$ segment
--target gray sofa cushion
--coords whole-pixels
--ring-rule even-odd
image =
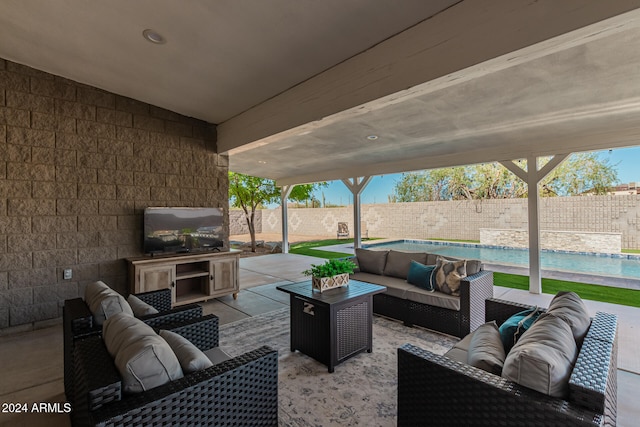
[[[135,316],[138,317],[155,314],[160,312],[152,306],[139,299],[139,298],[132,294],[130,294],[127,301],[131,308]]]
[[[211,362],[215,365],[231,359],[233,358],[225,352],[219,347],[214,347],[210,349],[203,352]]]
[[[469,276],[479,273],[482,269],[482,262],[479,260],[466,260],[466,275]]]
[[[108,318],[103,325],[103,338],[107,349],[114,359],[115,364],[122,378],[123,392],[136,393],[145,391],[183,377],[183,372],[175,354],[167,342],[162,338],[148,325],[136,318],[120,312]]]
[[[355,253],[358,260],[358,265],[361,272],[383,275],[387,257],[388,251],[378,251],[356,248]]]
[[[540,392],[557,398],[566,398],[568,393],[568,383],[578,352],[575,340],[570,327],[564,320],[549,313],[544,313],[518,341],[507,355],[502,372],[503,377]]]
[[[547,312],[563,319],[571,328],[574,337],[579,347],[582,345],[583,340],[587,333],[591,322],[587,309],[584,303],[576,293],[572,292],[561,291],[556,294],[549,305]]]
[[[208,358],[206,354],[199,349],[187,339],[180,335],[174,332],[166,330],[160,330],[159,334],[169,345],[175,354],[184,373],[190,373],[199,371],[207,368],[213,366],[212,361]]]
[[[471,333],[466,335],[463,339],[456,343],[445,355],[447,357],[453,360],[457,361],[461,363],[468,364],[468,351],[469,347],[473,334]]]
[[[460,311],[460,297],[458,296],[448,295],[438,291],[434,292],[419,288],[415,286],[411,286],[411,288],[406,291],[405,298],[415,302],[457,311]]]
[[[468,357],[467,361],[469,365],[476,367],[497,375],[501,374],[506,356],[496,321],[492,321],[482,325],[471,334],[472,336],[468,349]]]
[[[117,292],[101,281],[89,283],[85,289],[85,302],[89,308],[97,325],[102,325],[106,319],[117,313],[124,313],[130,316],[134,315],[133,311],[125,299]]]
[[[436,263],[436,261],[439,255],[435,254],[427,253],[427,257],[426,262],[427,265],[435,265]]]
[[[385,294],[391,296],[402,299],[406,298],[406,292],[410,289],[418,289],[416,286],[412,285],[401,279],[393,277],[360,272],[350,275],[351,279],[359,280],[365,282],[376,284],[387,287]]]
[[[414,252],[405,252],[389,250],[383,272],[385,276],[391,276],[407,280],[407,278],[410,266],[412,260],[424,265],[427,257],[426,253]]]

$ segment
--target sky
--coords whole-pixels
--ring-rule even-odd
[[[608,150],[598,152],[604,158],[608,157],[610,160],[610,164],[616,167],[618,174],[618,183],[640,182],[640,146],[638,147],[614,149],[609,152]],[[374,176],[362,193],[362,204],[388,203],[388,195],[392,194],[396,183],[401,179],[401,174],[391,174],[387,175]],[[324,197],[327,204],[344,205],[352,204],[352,194],[341,181],[330,181],[328,186],[315,191],[316,198],[322,202],[324,192]]]

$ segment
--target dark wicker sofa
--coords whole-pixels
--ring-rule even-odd
[[[96,324],[88,306],[82,298],[66,300],[63,308],[64,360],[64,379],[65,395],[69,401],[73,401],[74,397],[73,374],[73,351],[74,343],[78,339],[101,334],[102,326]],[[202,317],[202,307],[196,304],[190,304],[171,309],[171,289],[164,289],[138,294],[136,295],[139,299],[155,308],[159,313],[139,317],[140,319],[150,326],[156,328],[166,325]]]
[[[254,426],[276,426],[278,413],[277,402],[278,364],[277,351],[264,346],[197,372],[187,374],[182,378],[140,393],[130,394],[123,393],[120,375],[101,337],[92,336],[77,340],[74,348],[76,396],[71,415],[73,426],[175,426],[179,425]],[[205,351],[218,345],[218,319],[214,314],[168,326],[167,329],[182,335],[201,350]]]
[[[374,313],[402,321],[407,326],[416,325],[459,337],[464,337],[485,322],[485,299],[493,297],[493,272],[484,270],[480,261],[472,260],[468,263],[474,266],[471,274],[460,281],[459,296],[455,297],[438,292],[430,292],[407,283],[407,272],[411,258],[418,259],[421,254],[424,259],[419,261],[428,264],[436,264],[436,254],[403,252],[391,250],[376,272],[370,267],[368,271],[363,271],[357,257],[348,258],[359,266],[351,278],[388,287],[387,292],[375,295],[373,308]],[[448,256],[446,260],[457,260]],[[362,254],[362,249],[355,252]]]
[[[566,399],[552,397],[518,384],[502,377],[454,360],[446,356],[440,356],[409,344],[404,345],[398,349],[398,426],[446,425],[525,426],[611,426],[616,424],[617,334],[617,316],[599,312],[592,320],[569,379],[569,393]],[[499,325],[512,315],[531,307],[490,298],[487,302],[487,321],[495,320]]]

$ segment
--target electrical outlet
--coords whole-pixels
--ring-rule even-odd
[[[68,280],[72,279],[72,269],[64,269],[63,274],[63,278],[64,280]]]

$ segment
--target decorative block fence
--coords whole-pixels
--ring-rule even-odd
[[[528,230],[527,199],[494,199],[487,200],[374,204],[362,204],[362,220],[366,223],[370,237],[407,238],[425,239],[434,238],[480,241],[480,229]],[[596,196],[540,198],[540,229],[551,232],[560,231],[570,231],[576,233],[607,233],[620,234],[621,248],[640,249],[640,195],[621,195],[617,196]],[[337,222],[348,222],[349,230],[353,233],[353,206],[336,208],[303,208],[289,209],[289,230],[290,234],[336,236]],[[281,233],[281,209],[260,210],[257,214],[258,232]],[[243,234],[248,232],[236,227],[244,222],[242,211],[232,210],[230,220],[231,234]],[[546,236],[541,243],[545,243]]]

